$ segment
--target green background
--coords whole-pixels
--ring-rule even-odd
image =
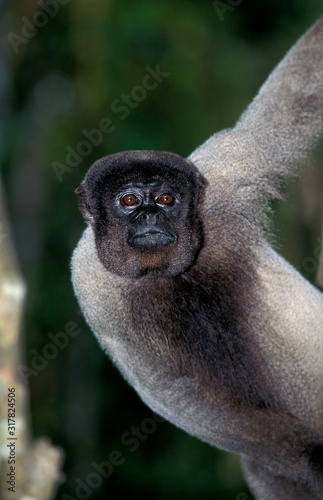
[[[31,367],[35,353],[41,354],[51,340],[49,335],[64,331],[69,322],[75,323],[79,332],[43,369],[27,377],[30,386],[33,430],[35,436],[47,435],[67,452],[64,468],[66,479],[56,498],[67,494],[76,499],[77,479],[90,486],[90,493],[85,491],[83,498],[100,499],[138,498],[147,499],[193,499],[246,500],[250,498],[240,471],[239,458],[199,442],[166,422],[152,425],[152,415],[102,352],[81,316],[71,287],[69,264],[72,252],[85,226],[78,209],[74,192],[92,163],[99,157],[128,149],[152,149],[170,151],[186,156],[214,132],[233,125],[269,73],[299,36],[321,15],[321,0],[275,0],[171,1],[79,0],[23,1],[1,2],[0,130],[2,174],[18,252],[28,291],[24,323],[26,367]],[[276,205],[276,247],[311,280],[316,267],[319,225],[320,174],[314,172],[304,180],[303,187],[295,190],[285,205]],[[168,75],[142,99],[133,100],[124,114],[114,109],[124,94],[139,96],[135,88],[142,85],[148,66],[154,70],[158,65]],[[114,129],[86,150],[84,133],[98,128],[103,118],[111,120]],[[95,482],[93,463],[109,462],[113,468],[107,480]],[[57,173],[57,163],[66,167],[68,150],[83,151],[74,161],[75,165]],[[51,4],[57,7],[57,14],[45,14]],[[137,434],[137,442],[124,438],[128,436]]]

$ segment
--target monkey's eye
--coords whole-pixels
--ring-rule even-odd
[[[157,203],[163,205],[168,205],[172,204],[174,200],[173,196],[167,193],[163,193],[165,194],[160,195],[156,200]]]
[[[128,194],[124,196],[123,196],[121,200],[121,204],[125,206],[133,206],[140,203],[140,200],[133,194]]]

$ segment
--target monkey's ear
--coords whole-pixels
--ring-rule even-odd
[[[198,169],[194,164],[193,162],[188,162],[191,166],[191,168],[195,170],[197,179],[197,191],[198,203],[200,203],[203,201],[206,189],[209,184],[208,180],[201,173]]]
[[[75,190],[76,195],[78,196],[79,206],[81,212],[87,224],[89,224],[93,223],[94,219],[93,215],[90,208],[88,201],[87,191],[84,182],[82,182],[80,186]]]

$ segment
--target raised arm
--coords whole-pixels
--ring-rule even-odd
[[[213,187],[209,193],[214,198],[218,187],[225,184],[228,193],[228,185],[236,192],[236,196],[240,197],[240,208],[244,206],[244,213],[253,212],[256,207],[261,210],[261,204],[268,199],[279,196],[278,187],[285,181],[295,176],[299,170],[299,166],[308,160],[323,130],[323,18],[321,18],[294,46],[271,74],[255,98],[243,114],[233,129],[224,131],[214,135],[188,157],[210,181]]]

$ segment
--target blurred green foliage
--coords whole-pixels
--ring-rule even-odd
[[[31,368],[35,353],[42,354],[51,340],[48,335],[64,331],[68,322],[74,322],[81,331],[42,369],[27,378],[30,385],[34,435],[48,435],[66,451],[66,480],[57,497],[68,494],[75,498],[78,481],[90,488],[90,493],[84,490],[84,499],[118,499],[124,496],[161,500],[170,498],[244,500],[250,498],[242,477],[238,458],[199,442],[167,423],[157,423],[154,432],[141,434],[136,451],[123,443],[122,435],[144,425],[151,414],[101,351],[79,312],[70,282],[69,260],[84,227],[73,191],[78,186],[92,162],[101,156],[129,149],[152,149],[172,151],[185,156],[217,130],[232,126],[274,66],[295,41],[321,14],[321,0],[262,0],[250,0],[214,2],[203,0],[109,1],[90,0],[18,0],[10,3],[2,2],[0,65],[2,114],[0,119],[1,163],[19,256],[28,288],[28,297],[25,310],[25,366]],[[284,238],[278,242],[286,256],[312,278],[315,269],[302,269],[305,255],[314,255],[318,224],[317,207],[307,203],[309,214],[307,218],[298,199],[298,219],[292,210],[279,209],[280,231]],[[95,483],[94,463],[108,462],[113,450],[120,453],[106,480]],[[152,89],[140,92],[148,68],[169,74]],[[86,136],[99,127],[103,119],[111,120],[113,131],[96,136],[95,144],[85,147]],[[285,239],[293,242],[289,247],[282,244]],[[127,107],[120,113],[120,104]]]

